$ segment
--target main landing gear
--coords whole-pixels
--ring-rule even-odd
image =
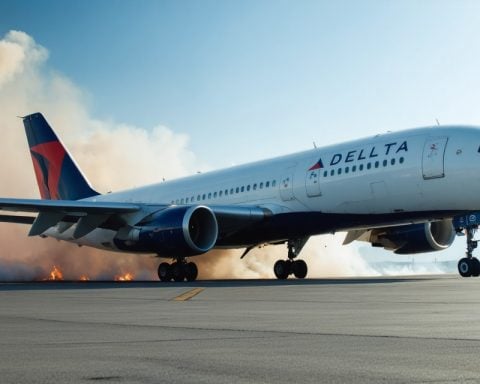
[[[158,269],[158,273],[159,279],[163,282],[168,282],[172,280],[176,282],[181,282],[185,280],[190,282],[195,281],[198,275],[198,269],[195,263],[191,262],[188,262],[184,259],[179,259],[171,264],[164,262],[160,263]]]
[[[278,260],[274,265],[274,273],[278,280],[286,280],[291,273],[297,278],[302,279],[306,277],[308,270],[307,263],[303,260],[293,260],[297,257],[308,240],[308,237],[304,238],[294,239],[289,240],[287,244],[288,248],[288,260]]]
[[[465,228],[465,232],[467,240],[467,246],[466,257],[459,260],[458,265],[458,271],[462,277],[469,277],[473,276],[476,277],[480,275],[480,261],[472,255],[474,249],[478,246],[478,240],[473,240],[475,233],[478,229],[478,225],[472,225]]]

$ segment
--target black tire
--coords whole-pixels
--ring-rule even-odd
[[[470,259],[466,258],[463,258],[459,260],[458,264],[458,268],[459,274],[463,277],[468,277],[472,276],[472,263]]]
[[[287,261],[283,260],[278,260],[274,265],[274,273],[278,280],[284,280],[288,278],[289,273],[288,268]]]
[[[293,262],[293,274],[294,274],[296,278],[302,279],[306,277],[308,270],[308,268],[306,262],[303,260],[297,260]]]
[[[286,265],[286,270],[287,276],[288,276],[293,273],[293,269],[294,261],[292,259],[288,259],[285,261]]]
[[[162,264],[161,262],[158,268],[158,276],[161,282],[167,282],[171,281],[172,277],[172,273],[170,264],[163,262]]]
[[[191,262],[190,262],[185,265],[185,276],[186,280],[190,282],[195,281],[198,275],[198,269],[195,263]]]
[[[480,274],[480,261],[476,258],[472,258],[470,261],[472,268],[472,272],[471,276],[476,277],[478,277]]]
[[[184,265],[183,263],[175,262],[171,265],[171,267],[173,280],[176,282],[180,282],[184,281],[185,277],[185,270]]]

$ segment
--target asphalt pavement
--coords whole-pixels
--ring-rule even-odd
[[[113,283],[83,282],[0,283],[0,383],[79,383],[94,382],[117,383],[457,383],[480,382],[480,307],[479,303],[480,279],[452,276],[370,278],[352,279],[286,280],[198,281],[194,283],[174,283],[138,282]]]

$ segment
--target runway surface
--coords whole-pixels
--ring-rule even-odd
[[[0,383],[84,383],[88,382],[123,383],[320,383],[451,383],[480,382],[480,279],[465,279],[455,276],[422,277],[269,281],[202,281],[186,284],[139,283],[48,283],[0,284]]]

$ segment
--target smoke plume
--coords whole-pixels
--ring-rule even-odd
[[[38,192],[21,120],[16,117],[39,111],[44,113],[92,183],[99,192],[114,191],[194,173],[198,168],[198,160],[188,147],[188,136],[174,132],[167,127],[159,126],[150,129],[95,119],[89,112],[83,92],[66,77],[48,67],[48,51],[24,32],[10,31],[0,41],[0,128],[2,135],[0,146],[3,161],[0,167],[0,197],[37,198]],[[0,224],[0,281],[36,280],[47,278],[54,265],[61,270],[65,279],[78,280],[84,275],[93,280],[108,280],[130,272],[136,279],[148,280],[156,278],[156,268],[159,261],[153,257],[112,253],[76,246],[51,239],[29,238],[27,226],[12,224]],[[272,265],[278,259],[286,257],[286,246],[270,246],[262,249],[254,249],[245,259],[239,260],[243,250],[215,251],[195,259],[198,264],[201,278],[273,278]],[[378,273],[369,267],[352,247],[341,247],[341,237],[313,237],[302,252],[302,257],[309,263],[309,277],[334,276],[374,275]]]
[[[148,130],[138,127],[95,119],[90,116],[84,94],[69,79],[48,67],[48,51],[25,33],[11,30],[0,42],[0,128],[2,135],[0,146],[3,161],[0,170],[0,196],[9,197],[38,198],[38,192],[22,122],[18,117],[38,111],[43,112],[71,152],[96,189],[102,192],[123,189],[189,174],[198,164],[193,153],[188,148],[188,136],[176,133],[161,125]],[[155,279],[157,261],[152,257],[105,252],[93,249],[83,248],[51,239],[27,238],[28,226],[0,223],[0,281],[32,280],[47,278],[54,265],[58,267],[66,279],[78,279],[83,275],[92,279],[110,280],[129,271],[138,279]]]

